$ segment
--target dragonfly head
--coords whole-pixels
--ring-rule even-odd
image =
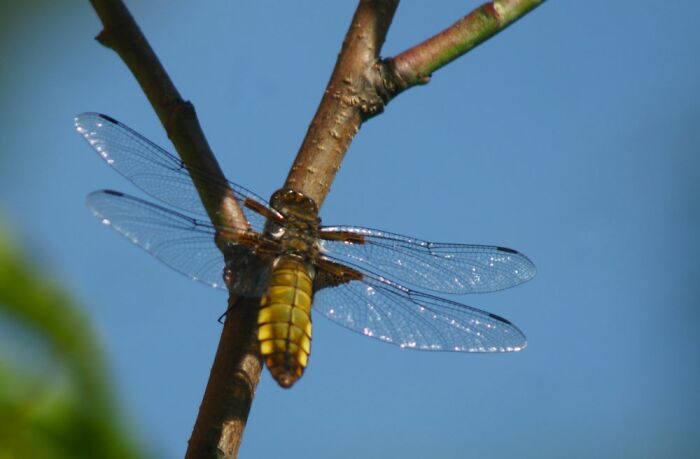
[[[315,202],[310,198],[299,192],[289,189],[280,189],[273,194],[270,201],[272,207],[285,217],[285,218],[304,222],[313,226],[319,225],[318,208]]]

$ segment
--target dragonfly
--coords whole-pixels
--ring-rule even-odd
[[[75,129],[107,164],[163,205],[113,190],[98,190],[87,196],[87,205],[98,219],[173,269],[197,281],[239,296],[261,298],[258,315],[258,340],[263,361],[280,387],[290,388],[305,372],[311,350],[312,312],[360,334],[405,348],[429,351],[471,352],[511,352],[523,350],[527,344],[524,334],[504,317],[434,295],[492,292],[516,286],[533,278],[537,269],[526,256],[510,248],[498,246],[431,242],[390,232],[354,226],[322,226],[315,201],[299,192],[285,188],[276,191],[268,202],[246,188],[185,164],[178,158],[112,117],[97,113],[84,113],[75,118]],[[212,225],[195,186],[193,177],[212,195],[232,193],[249,223],[246,227]],[[256,268],[254,279],[243,280],[242,271]]]

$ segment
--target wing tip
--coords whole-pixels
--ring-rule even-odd
[[[112,124],[120,125],[120,122],[108,115],[97,112],[84,112],[79,114],[74,117],[74,126],[82,133],[79,128],[83,128],[89,124],[94,124],[98,123],[100,119]]]
[[[503,317],[493,313],[488,312],[490,313],[487,313],[489,317],[509,325],[513,325],[513,323],[507,319]]]
[[[511,255],[515,255],[519,257],[524,265],[524,269],[521,276],[519,276],[521,280],[519,284],[526,282],[530,280],[536,276],[537,272],[536,266],[529,257],[518,251],[510,248],[501,246],[497,246],[496,249],[497,251],[506,253]]]
[[[520,338],[517,344],[505,347],[504,346],[504,350],[508,352],[518,352],[524,350],[528,346],[528,342],[526,337],[520,329],[510,321],[503,317],[493,313],[487,313],[489,317],[506,325],[509,330],[507,331]]]
[[[517,327],[513,326],[516,330],[517,334],[520,338],[516,345],[515,344],[505,347],[504,352],[520,352],[527,348],[528,344],[528,340],[525,336]]]
[[[100,209],[101,203],[105,196],[109,196],[122,198],[127,196],[124,193],[117,191],[109,189],[103,189],[94,191],[88,194],[85,199],[85,204],[88,209],[93,213],[93,215],[101,219],[106,217]],[[103,221],[103,223],[108,224],[110,221]]]
[[[97,190],[90,193],[87,196],[88,199],[95,196],[104,195],[109,195],[113,196],[122,197],[126,196],[125,193],[118,191],[110,189],[100,189],[102,190]]]
[[[513,249],[506,247],[501,246],[497,246],[496,249],[499,251],[511,254],[519,255],[523,255],[521,253]]]
[[[120,124],[117,120],[105,114],[97,113],[95,113],[95,115],[105,120],[114,124]]]

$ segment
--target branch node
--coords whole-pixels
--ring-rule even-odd
[[[500,24],[502,21],[503,14],[505,13],[504,7],[498,2],[494,1],[494,2],[484,5],[483,4],[484,9],[489,11],[489,12],[496,20]]]
[[[108,48],[111,48],[108,43],[109,43],[109,35],[105,29],[103,29],[96,37],[95,35],[95,40],[102,45]]]
[[[123,22],[116,22],[108,25],[105,25],[103,29],[95,38],[100,44],[119,53],[137,47],[142,39],[142,35],[140,29],[136,25],[136,29]]]

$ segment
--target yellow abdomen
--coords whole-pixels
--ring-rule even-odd
[[[274,261],[269,289],[262,299],[258,322],[259,327],[258,336],[262,356],[274,379],[283,387],[288,388],[301,377],[308,361],[310,350],[312,328],[311,317],[312,295],[313,295],[311,274],[308,267],[299,257],[283,256]]]

